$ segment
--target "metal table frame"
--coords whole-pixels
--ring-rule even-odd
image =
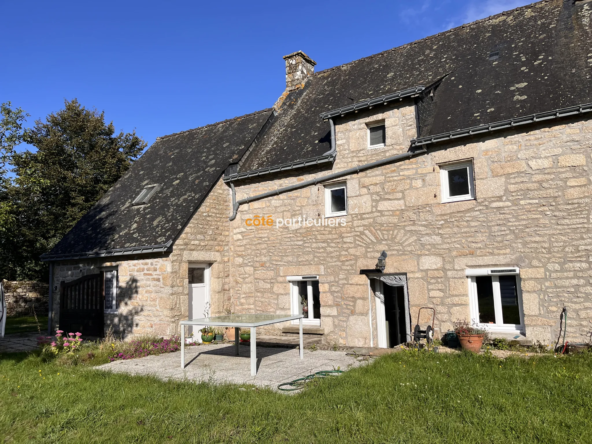
[[[276,318],[272,318],[255,322],[246,322],[246,318],[250,315],[236,315],[237,320],[232,320],[233,315],[222,316],[182,321],[180,322],[181,336],[181,368],[185,369],[185,326],[189,326],[196,325],[205,327],[209,326],[222,327],[235,327],[235,345],[236,355],[239,356],[239,343],[240,337],[239,332],[239,328],[251,328],[250,347],[251,369],[251,375],[256,376],[257,372],[256,333],[256,328],[258,327],[295,320],[299,320],[299,342],[300,346],[299,351],[300,355],[300,359],[303,359],[303,315],[280,315]],[[244,318],[239,321],[239,317]]]

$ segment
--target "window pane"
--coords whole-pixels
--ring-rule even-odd
[[[495,323],[495,312],[493,295],[492,278],[489,276],[480,276],[476,278],[478,300],[479,320],[480,323]]]
[[[460,169],[448,170],[449,194],[451,197],[456,196],[469,195],[469,182],[468,167],[464,167]]]
[[[298,293],[298,314],[304,314],[306,318],[308,315],[308,303],[307,282],[305,281],[300,281],[295,283],[297,287]]]
[[[330,190],[331,196],[331,212],[333,213],[340,212],[344,212],[346,209],[346,197],[345,188],[338,188]]]
[[[203,268],[189,268],[189,284],[204,284],[205,282],[204,277],[204,273],[205,269]]]
[[[379,126],[369,127],[370,137],[370,145],[372,146],[376,145],[385,144],[385,127],[386,126],[383,125]]]
[[[520,325],[520,317],[518,299],[516,279],[515,276],[499,276],[500,292],[503,317],[503,324],[511,324]]]
[[[320,307],[321,309],[320,299],[319,282],[317,281],[310,281],[310,284],[312,288],[313,306],[314,315],[314,319],[319,319],[321,318]]]
[[[105,310],[112,310],[116,308],[115,305],[115,272],[111,271],[107,271],[109,272],[105,272],[105,280],[104,284],[105,296]]]

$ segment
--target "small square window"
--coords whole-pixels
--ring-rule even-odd
[[[441,193],[443,203],[474,199],[473,166],[471,161],[459,163],[440,165]]]
[[[325,214],[326,217],[342,216],[347,214],[347,197],[346,184],[344,183],[339,184],[329,185],[325,187],[325,205],[326,209]]]
[[[368,143],[370,148],[384,147],[386,142],[386,131],[384,123],[368,125]]]
[[[158,190],[160,186],[158,185],[149,185],[144,188],[136,198],[133,202],[133,205],[140,205],[147,204],[152,197]]]
[[[205,282],[205,269],[203,268],[195,268],[191,267],[188,274],[189,276],[189,284],[204,284]]]

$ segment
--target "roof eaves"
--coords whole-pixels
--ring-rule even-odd
[[[362,109],[371,108],[375,106],[397,100],[402,100],[403,98],[415,96],[426,88],[422,85],[421,85],[381,96],[358,102],[354,104],[324,112],[320,114],[321,119],[326,120],[334,117],[341,116],[352,112],[356,112]]]
[[[411,146],[422,146],[435,143],[447,141],[454,139],[511,128],[522,125],[535,123],[547,120],[549,120],[592,112],[592,103],[590,103],[533,114],[526,116],[514,118],[483,125],[471,127],[419,138],[411,140]]]
[[[147,246],[131,247],[80,253],[68,253],[49,255],[51,254],[45,254],[41,255],[41,261],[45,262],[56,261],[79,259],[101,258],[126,255],[136,254],[160,253],[169,251],[173,241],[168,241],[167,243],[163,244]]]
[[[275,173],[326,163],[333,162],[336,156],[335,153],[328,153],[320,156],[291,162],[269,167],[254,170],[240,173],[231,174],[223,178],[224,182],[233,182],[239,180]]]

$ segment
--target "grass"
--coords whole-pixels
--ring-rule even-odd
[[[23,316],[19,317],[7,317],[6,321],[5,334],[14,334],[32,332],[38,332],[38,325],[36,321],[34,316]],[[41,330],[42,334],[46,334],[47,330],[48,320],[48,316],[38,316],[39,326]]]
[[[382,357],[367,367],[350,370],[341,376],[314,382],[300,394],[291,396],[249,387],[217,386],[205,383],[163,382],[153,378],[104,373],[82,365],[65,367],[53,361],[44,363],[39,356],[20,354],[0,355],[0,427],[5,442],[127,442],[274,442],[321,443],[334,442],[443,443],[535,442],[548,443],[591,442],[592,392],[592,355],[557,357],[550,355],[528,359],[517,357],[501,361],[492,357],[466,354],[451,355],[402,352]]]

